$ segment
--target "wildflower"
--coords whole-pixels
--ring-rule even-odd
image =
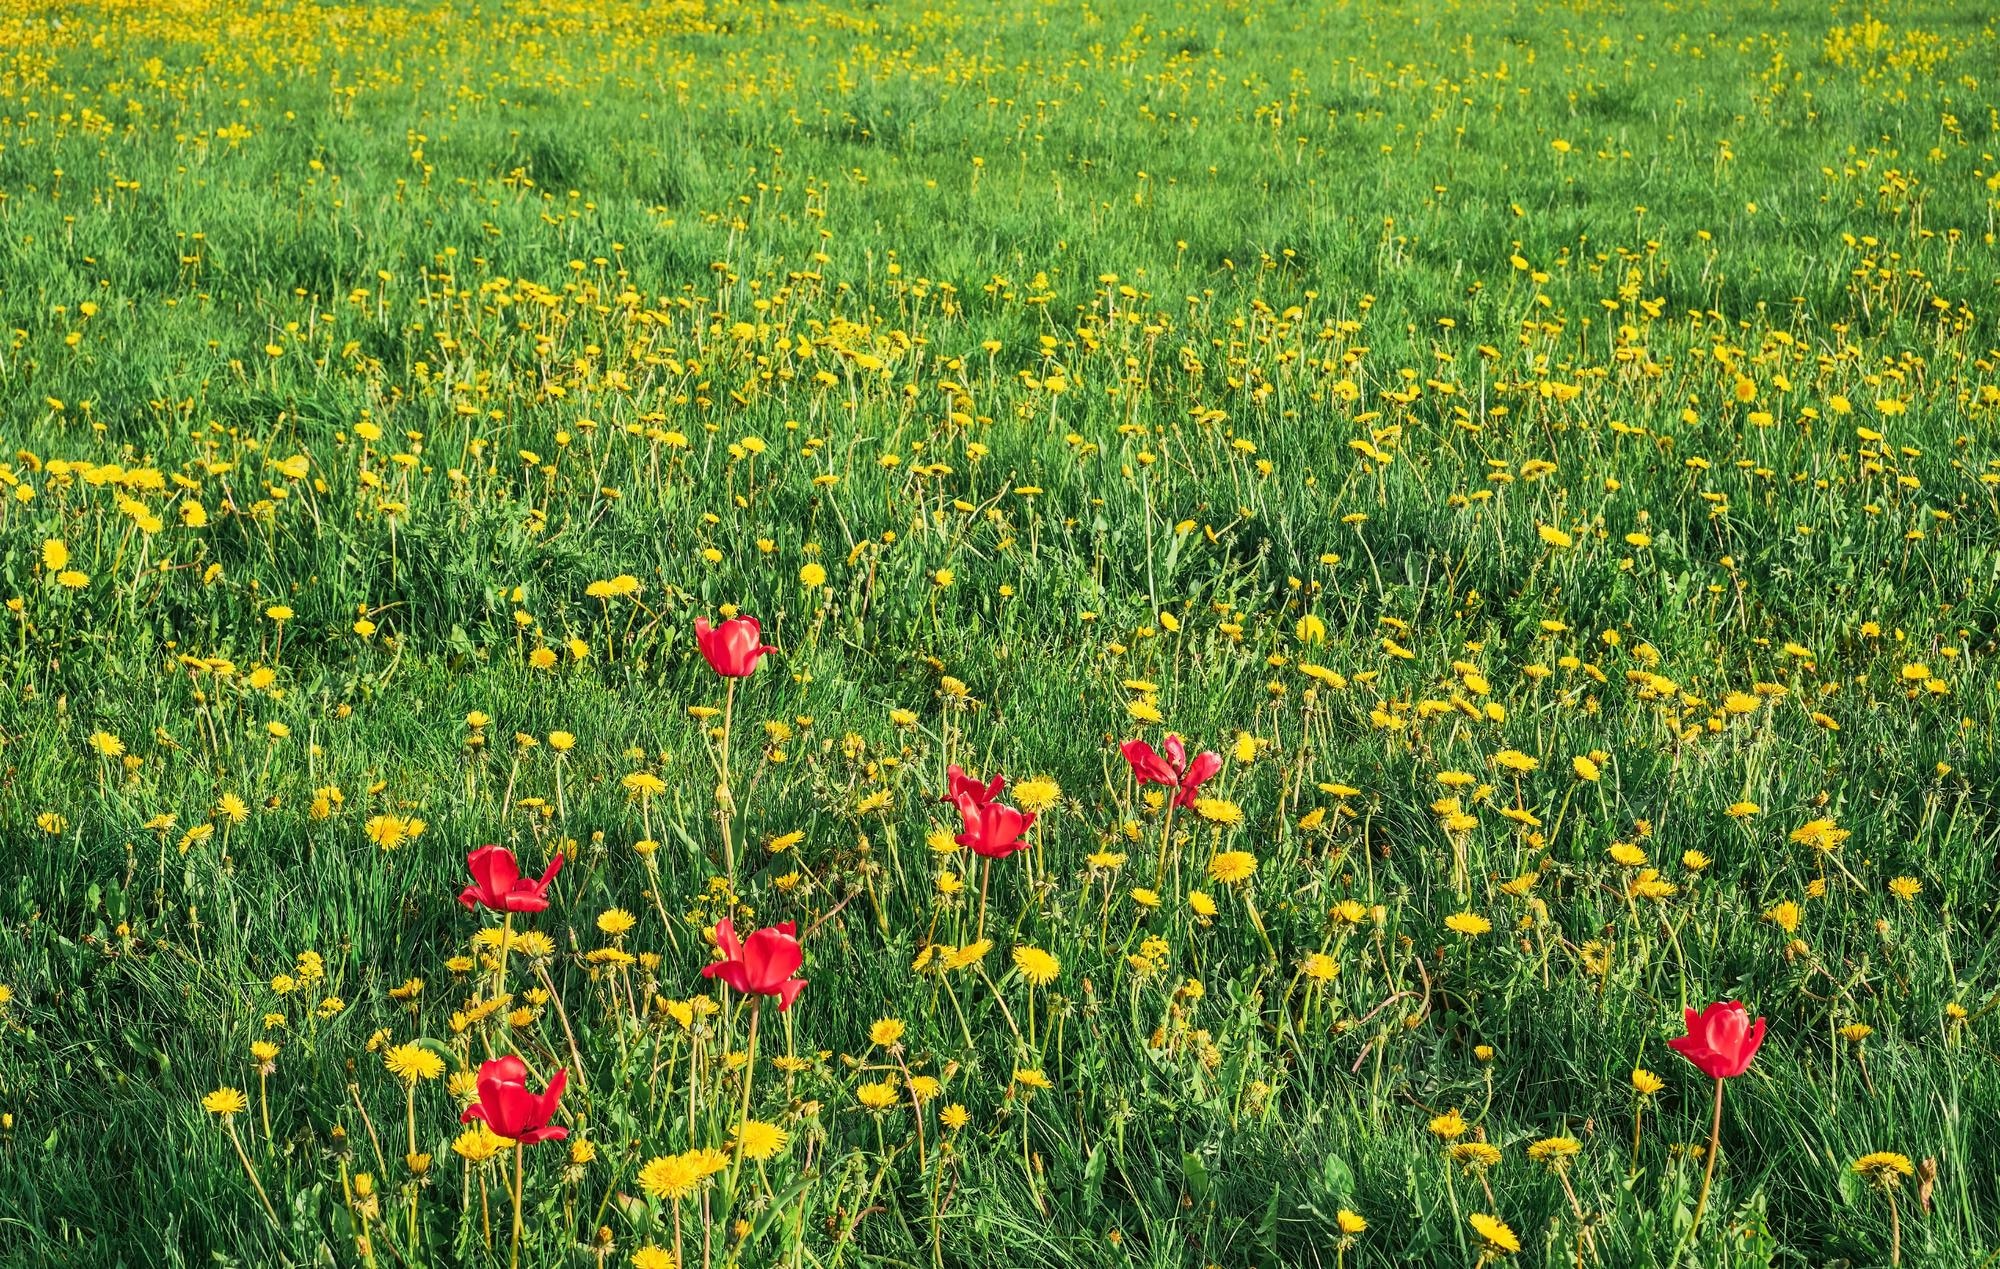
[[[961,797],[970,799],[974,804],[982,808],[995,802],[1004,786],[1004,776],[996,772],[989,781],[983,782],[967,773],[957,764],[952,764],[947,769],[948,792],[939,799],[943,802],[957,804]]]
[[[1453,931],[1467,937],[1476,937],[1490,932],[1492,928],[1491,922],[1483,917],[1471,912],[1461,912],[1445,917],[1445,925]]]
[[[1060,974],[1060,962],[1057,957],[1043,950],[1027,946],[1018,946],[1013,949],[1012,956],[1013,963],[1022,976],[1033,986],[1046,987]]]
[[[240,1090],[226,1086],[205,1095],[202,1099],[202,1105],[205,1111],[220,1116],[230,1116],[244,1112],[248,1104],[245,1096]]]
[[[1122,753],[1140,784],[1159,784],[1175,788],[1174,806],[1185,808],[1194,805],[1199,795],[1199,789],[1221,769],[1221,755],[1212,751],[1203,751],[1190,759],[1179,735],[1169,734],[1163,743],[1164,755],[1142,739],[1127,741],[1121,747]]]
[[[456,1137],[452,1143],[452,1150],[470,1163],[479,1164],[489,1160],[507,1146],[507,1140],[496,1134],[481,1121]]]
[[[464,888],[458,899],[468,910],[481,905],[494,912],[539,912],[548,908],[547,890],[565,861],[561,852],[556,854],[539,880],[522,879],[514,853],[505,847],[489,845],[475,850],[468,855],[466,863],[475,883]]]
[[[1679,1052],[1705,1074],[1719,1080],[1734,1078],[1747,1070],[1762,1042],[1765,1032],[1765,1020],[1761,1018],[1751,1022],[1743,1005],[1737,1002],[1717,1002],[1698,1012],[1686,1009],[1686,1034],[1669,1042],[1669,1046]]]
[[[1915,1175],[1915,1167],[1909,1157],[1893,1152],[1873,1152],[1856,1159],[1852,1165],[1852,1170],[1878,1188],[1888,1189],[1898,1185],[1901,1179]]]
[[[1241,808],[1235,802],[1218,798],[1197,798],[1193,806],[1198,816],[1214,824],[1226,826],[1240,824],[1244,818]]]
[[[1582,1144],[1574,1138],[1566,1136],[1556,1136],[1538,1140],[1529,1147],[1527,1153],[1530,1160],[1549,1164],[1558,1167],[1569,1158],[1579,1153]]]
[[[1809,822],[1793,831],[1789,839],[1792,843],[1806,845],[1822,853],[1831,854],[1851,835],[1849,831],[1838,828],[1835,821],[1829,818],[1821,818]]]
[[[1474,1213],[1469,1218],[1469,1222],[1480,1240],[1484,1252],[1489,1255],[1505,1255],[1519,1252],[1521,1245],[1517,1236],[1506,1223],[1492,1216],[1481,1213]]]
[[[526,1086],[527,1068],[519,1058],[511,1055],[481,1063],[477,1079],[478,1100],[462,1112],[461,1123],[482,1122],[498,1136],[523,1144],[565,1140],[568,1129],[550,1124],[567,1083],[567,1070],[558,1068],[541,1095],[529,1092]]]
[[[778,997],[781,1012],[788,1009],[807,982],[796,975],[803,962],[803,953],[796,936],[796,922],[787,922],[755,931],[745,939],[738,941],[732,920],[726,918],[716,924],[715,943],[724,958],[702,968],[702,976],[723,981],[742,994]]]
[[[900,1099],[894,1083],[883,1081],[864,1083],[856,1089],[856,1097],[864,1107],[876,1113],[884,1112],[894,1107]]]
[[[889,1048],[899,1043],[905,1032],[905,1026],[900,1020],[892,1018],[883,1018],[873,1023],[869,1033],[870,1043],[876,1047]]]
[[[1221,852],[1213,857],[1208,864],[1207,875],[1211,880],[1224,884],[1236,884],[1249,879],[1257,870],[1257,861],[1253,855],[1244,851]]]
[[[702,654],[717,674],[730,678],[742,678],[752,674],[762,656],[778,650],[761,644],[761,627],[756,617],[741,616],[731,618],[713,627],[706,617],[697,617],[694,624],[698,646]]]
[[[1455,1140],[1465,1135],[1469,1127],[1458,1110],[1454,1109],[1434,1117],[1429,1121],[1428,1128],[1432,1134],[1447,1142]]]
[[[776,1125],[755,1120],[745,1120],[737,1126],[735,1134],[735,1145],[738,1152],[753,1161],[761,1162],[774,1156],[789,1143],[789,1134],[782,1128]]]
[[[970,793],[962,793],[955,798],[963,823],[963,831],[953,838],[958,844],[985,858],[999,860],[1027,847],[1022,835],[1035,821],[1037,815],[996,802],[979,804]]]
[[[385,1067],[407,1085],[416,1085],[420,1080],[435,1080],[444,1071],[444,1061],[438,1054],[419,1044],[407,1043],[387,1050],[384,1055]]]
[[[639,1184],[645,1192],[655,1198],[677,1201],[687,1198],[699,1191],[714,1171],[707,1167],[707,1161],[701,1151],[689,1151],[681,1154],[654,1158],[642,1167],[638,1175]]]
[[[1498,1164],[1503,1156],[1501,1150],[1490,1143],[1482,1141],[1459,1141],[1451,1144],[1447,1152],[1452,1161],[1456,1163],[1468,1172],[1484,1171]]]
[[[1061,796],[1061,789],[1055,780],[1044,776],[1040,776],[1018,782],[1014,787],[1015,800],[1025,810],[1038,815],[1053,806]]]

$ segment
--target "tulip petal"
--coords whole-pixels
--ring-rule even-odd
[[[467,867],[479,890],[480,901],[494,908],[519,880],[518,864],[511,850],[504,847],[489,845],[473,850],[467,857]]]
[[[806,980],[795,977],[780,985],[778,991],[779,1003],[778,1007],[780,1011],[788,1010],[799,993],[806,984]]]
[[[1141,739],[1135,739],[1122,743],[1121,752],[1140,782],[1172,785],[1178,782],[1177,774],[1148,743]]]
[[[772,928],[757,930],[745,941],[743,960],[749,990],[761,994],[774,994],[803,964],[803,952],[797,941]]]

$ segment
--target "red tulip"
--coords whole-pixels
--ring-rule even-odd
[[[1686,1035],[1670,1041],[1668,1046],[1679,1052],[1705,1074],[1719,1080],[1732,1078],[1741,1074],[1749,1067],[1764,1038],[1766,1023],[1761,1017],[1752,1022],[1740,1002],[1716,1002],[1697,1013],[1694,1009],[1686,1009]]]
[[[713,669],[720,675],[733,678],[747,677],[753,673],[760,657],[777,649],[761,644],[761,626],[755,617],[741,616],[728,619],[713,627],[705,617],[697,617],[694,624],[699,649]]]
[[[970,793],[963,793],[954,799],[963,821],[963,831],[953,838],[958,844],[985,858],[1002,859],[1028,846],[1021,836],[1035,821],[1037,813],[1024,811],[996,802],[981,803]]]
[[[787,1010],[807,981],[795,975],[803,963],[803,952],[796,936],[796,922],[788,922],[758,930],[739,942],[730,918],[717,922],[714,941],[725,958],[703,967],[702,976],[721,980],[737,991],[749,995],[778,996],[780,1011]]]
[[[954,802],[962,795],[969,796],[980,806],[988,805],[997,799],[1004,785],[1004,777],[996,773],[989,782],[982,783],[975,777],[968,775],[958,764],[953,764],[947,769],[948,791],[940,800],[946,802]]]
[[[480,905],[497,912],[538,912],[548,908],[547,890],[564,862],[564,857],[557,853],[539,880],[522,878],[513,852],[505,847],[487,845],[472,851],[466,859],[474,884],[463,889],[458,900],[469,909]]]
[[[1164,756],[1143,740],[1137,739],[1122,744],[1122,753],[1141,784],[1152,783],[1178,787],[1173,803],[1180,807],[1191,806],[1197,798],[1199,788],[1220,770],[1222,763],[1220,755],[1213,751],[1202,751],[1190,761],[1180,736],[1169,734],[1164,741]]]
[[[478,1100],[461,1114],[461,1122],[483,1121],[496,1135],[524,1144],[564,1140],[568,1129],[550,1124],[566,1085],[567,1071],[558,1069],[542,1094],[532,1094],[526,1087],[527,1068],[520,1058],[511,1055],[482,1063],[477,1080]]]

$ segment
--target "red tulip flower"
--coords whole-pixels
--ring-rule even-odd
[[[982,782],[967,773],[956,763],[947,768],[948,791],[940,800],[946,802],[955,802],[961,795],[968,796],[981,807],[992,803],[997,799],[1004,785],[1004,777],[997,773],[987,782]]]
[[[1122,753],[1141,784],[1153,783],[1176,787],[1174,806],[1190,807],[1197,798],[1199,788],[1220,770],[1222,763],[1220,755],[1213,751],[1203,751],[1190,760],[1183,742],[1179,736],[1171,734],[1164,739],[1164,756],[1144,740],[1136,739],[1122,744]]]
[[[1752,1022],[1741,1002],[1714,1002],[1700,1011],[1685,1009],[1686,1035],[1669,1041],[1669,1045],[1715,1081],[1711,1134],[1706,1155],[1706,1167],[1690,1233],[1699,1228],[1706,1206],[1720,1145],[1724,1090],[1726,1081],[1742,1074],[1751,1064],[1764,1038],[1766,1023],[1761,1017]]]
[[[475,883],[463,889],[459,897],[461,903],[469,909],[479,906],[503,913],[544,911],[548,906],[547,890],[564,862],[562,854],[556,854],[540,879],[528,879],[521,876],[514,853],[505,847],[487,845],[471,852],[466,863]]]
[[[761,625],[755,617],[739,616],[712,626],[705,617],[697,617],[694,624],[700,650],[711,666],[720,675],[730,678],[747,677],[753,673],[760,657],[777,649],[761,644]]]
[[[745,939],[738,940],[731,920],[725,918],[716,924],[715,941],[724,958],[702,968],[703,977],[719,979],[742,994],[778,997],[780,1011],[787,1010],[807,981],[796,976],[803,963],[803,952],[796,936],[796,922],[787,922],[755,931]]]
[[[1022,836],[1035,821],[1036,814],[996,802],[980,803],[972,793],[962,793],[954,799],[963,821],[963,831],[955,836],[956,843],[987,859],[1001,859],[1028,847]]]
[[[1763,1040],[1767,1023],[1761,1018],[1751,1021],[1743,1005],[1738,1002],[1716,1002],[1697,1013],[1693,1008],[1685,1011],[1686,1036],[1669,1041],[1669,1046],[1680,1053],[1705,1074],[1719,1080],[1737,1077],[1749,1067]]]
[[[478,1100],[461,1114],[461,1122],[483,1121],[494,1134],[524,1145],[566,1139],[568,1129],[550,1124],[566,1086],[567,1072],[559,1068],[542,1094],[530,1093],[526,1086],[527,1068],[520,1058],[511,1055],[482,1063],[477,1080]]]

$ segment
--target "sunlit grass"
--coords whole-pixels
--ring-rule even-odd
[[[0,734],[0,1161],[20,1263],[227,1263],[637,1265],[1977,1264],[1996,1250],[1992,642],[2000,493],[1992,28],[1951,7],[1516,5],[866,6],[719,2],[640,5],[13,4],[0,10],[0,589],[7,602]]]

